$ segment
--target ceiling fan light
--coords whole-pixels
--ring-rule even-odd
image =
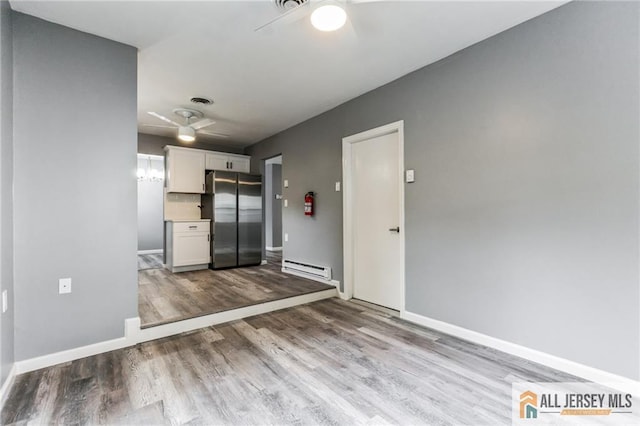
[[[314,10],[310,18],[312,25],[318,30],[327,32],[339,30],[346,23],[347,15],[344,9],[336,5],[324,5]]]
[[[178,132],[178,139],[185,142],[191,142],[195,141],[195,133],[194,129],[188,126],[180,126]]]

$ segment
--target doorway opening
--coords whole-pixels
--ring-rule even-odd
[[[188,330],[216,322],[244,316],[248,313],[271,309],[275,306],[287,306],[333,296],[335,292],[334,286],[284,273],[281,267],[281,260],[273,258],[281,255],[279,251],[268,251],[267,264],[228,269],[202,269],[190,271],[172,272],[161,260],[163,245],[175,252],[176,244],[169,244],[165,235],[166,223],[195,226],[199,232],[198,224],[211,220],[223,222],[224,217],[216,216],[203,220],[202,211],[211,197],[218,197],[223,203],[225,194],[218,186],[213,192],[201,194],[173,192],[169,193],[162,179],[164,169],[169,170],[164,156],[140,155],[139,160],[138,200],[139,204],[138,216],[140,257],[158,256],[158,261],[148,265],[143,264],[138,270],[138,312],[141,330],[149,330],[150,335],[159,336],[174,334],[176,330]],[[257,186],[257,196],[251,197],[252,201],[259,201],[261,213],[257,213],[258,219],[255,225],[262,228],[264,210],[262,206],[263,177],[240,172],[243,184]],[[272,229],[269,249],[281,249],[282,215],[276,203],[275,216],[276,226]],[[269,182],[275,183],[274,193],[281,194],[281,160],[271,159]],[[206,232],[213,242],[221,237],[217,227],[213,227],[211,232]],[[261,238],[257,244],[259,257],[266,246]],[[205,182],[212,171],[217,169],[204,169]],[[222,182],[229,172],[218,170]]]
[[[163,207],[164,167],[164,156],[137,154],[137,178],[138,204],[137,208],[138,222],[138,270],[158,269],[163,267],[164,226]]]
[[[265,236],[264,243],[267,263],[282,263],[283,239],[282,216],[282,155],[279,155],[265,160],[264,171],[265,195],[265,222],[264,226],[265,232]]]

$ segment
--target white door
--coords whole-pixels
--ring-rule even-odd
[[[399,155],[399,132],[395,132],[356,142],[351,145],[351,194],[353,242],[353,297],[362,300],[397,310],[402,309],[403,287],[403,267],[401,230],[401,187]]]

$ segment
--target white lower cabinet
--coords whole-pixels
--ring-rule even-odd
[[[207,268],[211,260],[210,251],[210,221],[204,221],[184,222],[174,221],[168,221],[166,224],[167,248],[167,268],[174,272],[190,271]]]

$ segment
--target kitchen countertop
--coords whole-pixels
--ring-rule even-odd
[[[210,219],[173,219],[171,220],[165,220],[165,222],[173,222],[177,223],[184,222],[209,222],[212,220]]]

